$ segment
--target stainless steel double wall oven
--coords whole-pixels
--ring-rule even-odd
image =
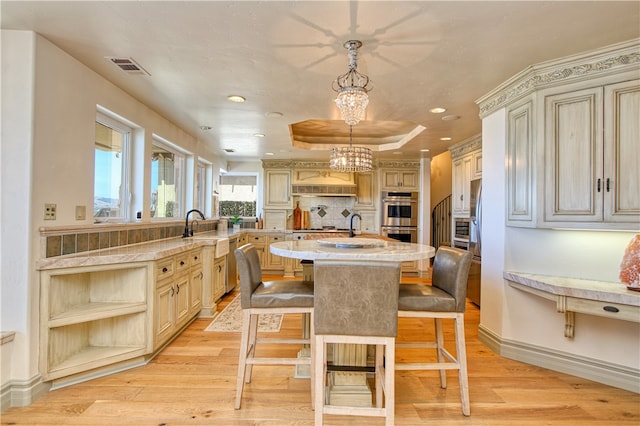
[[[403,242],[417,243],[417,231],[419,212],[419,193],[415,192],[383,191],[381,203],[382,210],[381,229],[381,234],[390,238],[396,239]]]

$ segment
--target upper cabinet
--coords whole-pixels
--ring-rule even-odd
[[[478,135],[456,144],[450,147],[452,162],[452,212],[454,216],[461,217],[468,217],[470,213],[470,184],[471,180],[482,177],[482,145],[481,136]]]
[[[640,218],[640,122],[640,58],[637,53],[640,46],[640,40],[634,40],[578,56],[530,67],[479,101],[482,117],[501,107],[506,108],[506,186],[507,225],[522,227],[600,229],[638,229]]]
[[[375,210],[377,198],[375,180],[375,173],[372,172],[355,173],[356,193],[356,199],[354,204],[354,208],[364,210]]]
[[[379,165],[380,167],[380,182],[381,190],[386,191],[418,191],[420,187],[420,163],[411,161],[404,162],[400,161],[389,161],[381,160]]]
[[[286,209],[293,208],[292,204],[291,187],[292,173],[291,169],[265,169],[265,176],[264,209],[274,208],[279,209]]]

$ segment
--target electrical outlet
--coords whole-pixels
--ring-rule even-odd
[[[86,216],[86,206],[84,205],[77,205],[75,208],[75,216],[76,220],[85,220]]]
[[[45,203],[44,208],[44,220],[56,220],[57,205],[52,203]]]

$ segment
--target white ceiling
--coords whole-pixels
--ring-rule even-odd
[[[481,133],[481,125],[475,100],[531,64],[635,38],[640,36],[640,1],[465,2],[461,1],[336,1],[190,1],[170,2],[130,1],[42,2],[1,0],[1,28],[33,30],[207,144],[229,162],[265,158],[265,152],[273,152],[275,159],[326,159],[329,153],[293,147],[288,126],[308,120],[338,120],[331,81],[347,70],[347,53],[342,44],[349,39],[361,40],[358,69],[373,80],[366,126],[369,132],[376,127],[376,122],[409,122],[427,129],[401,148],[373,153],[378,158],[414,159],[443,153],[447,146]],[[105,57],[132,57],[152,75],[146,76],[125,74]],[[345,124],[343,133],[335,136],[335,125],[330,127],[327,143],[337,136],[343,141],[349,130]],[[225,100],[229,94],[240,94],[248,100],[240,105]],[[440,116],[429,112],[430,107],[442,106],[448,110]],[[461,116],[458,120],[442,121],[444,114]],[[269,117],[272,112],[281,112],[283,117]],[[199,126],[212,126],[210,131],[202,131]],[[441,142],[440,137],[451,137],[451,142]],[[267,135],[257,139],[255,133]]]

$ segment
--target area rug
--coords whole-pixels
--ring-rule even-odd
[[[240,297],[236,296],[223,311],[219,313],[207,327],[204,331],[221,332],[241,332],[242,320],[242,311],[240,303]],[[258,327],[258,332],[279,332],[283,318],[283,314],[265,314],[259,316]]]

